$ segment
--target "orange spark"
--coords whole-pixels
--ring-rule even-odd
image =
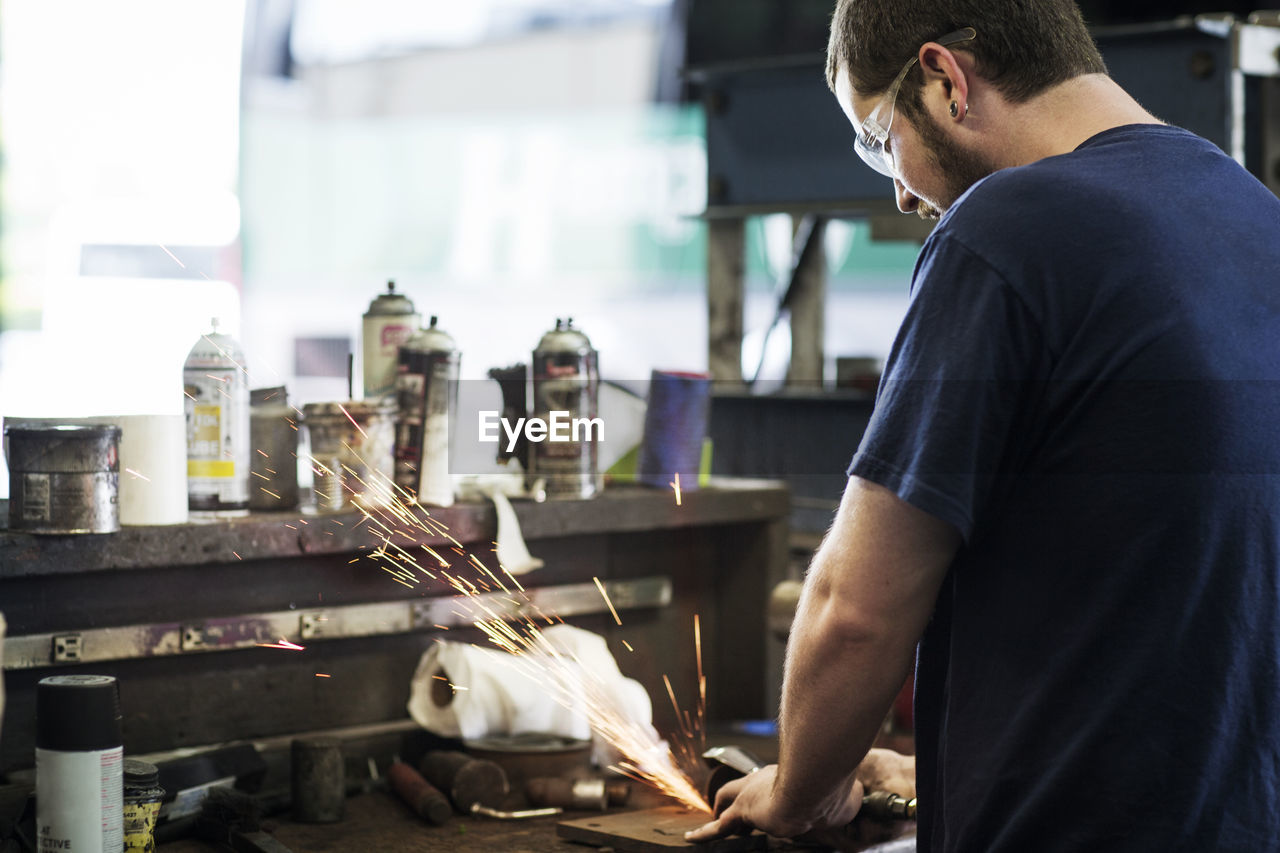
[[[347,411],[344,407],[339,404],[339,408],[352,424],[354,425],[361,435],[367,438],[367,434],[363,429]]]
[[[602,583],[596,576],[592,578],[598,588],[617,624],[620,626],[622,622]]]
[[[302,651],[305,647],[291,642],[282,637],[279,643],[268,644],[264,643],[257,643],[255,646],[267,648],[274,648],[297,651]]]

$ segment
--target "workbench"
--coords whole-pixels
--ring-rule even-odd
[[[462,624],[448,625],[450,587],[438,581],[405,586],[369,557],[382,541],[359,512],[333,514],[255,513],[247,517],[161,527],[130,527],[105,535],[40,536],[0,529],[0,601],[8,621],[4,677],[8,700],[0,743],[0,773],[19,776],[33,766],[35,685],[51,673],[106,673],[119,678],[126,754],[152,756],[181,748],[286,740],[295,733],[397,731],[405,724],[410,677],[422,653],[437,637],[483,642],[482,635]],[[675,729],[663,675],[688,707],[697,696],[693,616],[699,616],[709,720],[772,718],[776,712],[783,643],[765,631],[765,603],[770,589],[786,575],[789,492],[778,482],[726,479],[684,494],[635,486],[611,486],[594,500],[514,503],[529,548],[546,566],[519,578],[529,592],[566,605],[568,622],[604,635],[623,673],[645,685],[653,702],[655,726],[664,733]],[[429,511],[447,534],[417,530],[403,544],[443,551],[455,543],[492,564],[496,520],[492,505],[482,501]],[[596,593],[583,597],[597,578],[616,595],[617,620]],[[281,633],[305,651],[258,648],[257,642],[279,642]]]

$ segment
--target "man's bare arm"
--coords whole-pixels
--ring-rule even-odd
[[[849,822],[861,801],[852,796],[855,768],[868,750],[912,663],[916,644],[933,610],[940,587],[961,539],[953,527],[909,505],[884,488],[856,477],[851,478],[835,520],[809,570],[788,644],[783,691],[779,764],[722,787],[717,798],[717,818],[685,837],[696,842],[755,828],[783,838]]]
[[[773,792],[785,809],[818,819],[849,791],[855,766],[871,746],[880,725],[913,662],[915,646],[933,610],[940,586],[961,540],[955,528],[903,502],[887,489],[855,477],[851,477],[834,524],[809,569],[788,647],[782,711],[779,770]]]

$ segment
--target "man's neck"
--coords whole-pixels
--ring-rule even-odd
[[[1089,74],[1067,80],[1023,103],[1003,102],[1000,123],[1007,125],[1004,137],[1008,142],[999,154],[1004,166],[1023,165],[1040,159],[1073,151],[1084,141],[1106,130],[1132,124],[1162,124],[1110,78],[1101,74]]]

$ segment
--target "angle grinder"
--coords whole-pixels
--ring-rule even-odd
[[[726,783],[761,769],[765,764],[748,751],[738,746],[723,746],[709,749],[702,754],[704,761],[711,770],[706,786],[705,795],[708,803],[713,805],[717,791]],[[916,818],[917,798],[906,798],[888,791],[866,792],[857,816],[880,822],[911,820]]]

